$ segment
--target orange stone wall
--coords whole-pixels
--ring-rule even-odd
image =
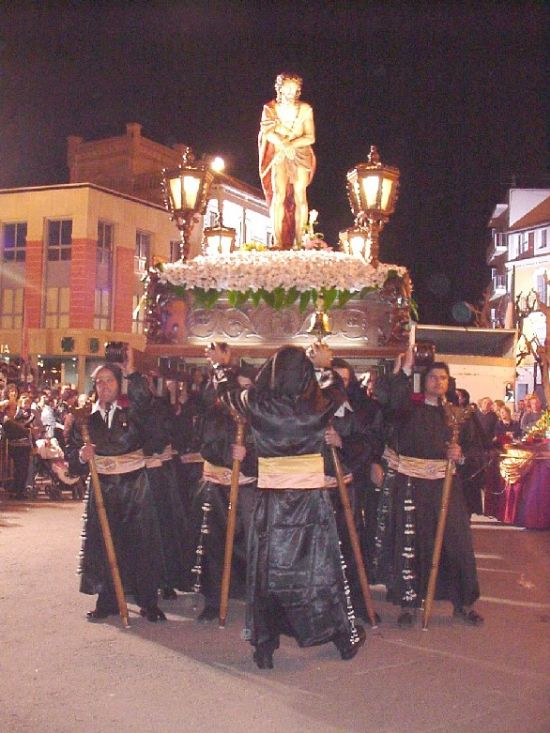
[[[44,273],[44,244],[42,240],[31,240],[27,239],[26,244],[25,279],[24,299],[25,315],[25,319],[27,328],[41,328],[42,300],[42,289]]]
[[[97,245],[96,241],[89,239],[78,239],[72,238],[72,245],[70,279],[70,328],[92,328],[94,317],[96,270],[96,251]]]

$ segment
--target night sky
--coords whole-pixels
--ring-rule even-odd
[[[293,71],[304,77],[303,99],[313,104],[317,131],[318,172],[309,189],[309,207],[319,209],[319,229],[335,244],[338,230],[353,224],[345,192],[345,171],[366,158],[370,144],[377,144],[384,162],[401,168],[401,188],[396,212],[381,236],[381,260],[407,265],[412,273],[423,322],[452,322],[451,307],[457,300],[478,301],[490,275],[485,263],[488,220],[495,204],[502,200],[513,175],[518,185],[548,187],[548,9],[544,2],[289,2],[84,2],[27,2],[6,0],[0,2],[0,188],[66,182],[66,137],[73,133],[87,140],[124,134],[126,121],[141,122],[144,136],[168,145],[178,142],[190,144],[197,153],[216,153],[225,156],[229,173],[259,187],[256,141],[262,105],[274,96],[273,83],[279,71]]]

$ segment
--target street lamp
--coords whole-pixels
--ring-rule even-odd
[[[182,162],[177,168],[169,170],[163,169],[162,187],[165,206],[171,215],[171,219],[176,223],[181,235],[180,252],[182,261],[187,258],[189,251],[189,238],[195,214],[205,214],[210,186],[214,178],[214,174],[209,165],[204,161],[196,161],[195,157],[190,148],[186,147],[182,155]]]
[[[356,248],[359,248],[359,239],[363,239],[363,257],[375,267],[378,263],[379,241],[380,232],[394,210],[397,197],[400,173],[399,169],[381,163],[379,154],[376,146],[372,145],[366,163],[359,163],[347,173],[347,191],[352,212],[355,217],[355,227],[348,231],[348,240],[351,244],[351,237],[355,238]]]

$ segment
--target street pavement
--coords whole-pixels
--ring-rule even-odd
[[[473,531],[482,595],[478,608],[487,620],[481,628],[469,627],[452,618],[450,604],[436,602],[429,630],[397,628],[397,609],[384,602],[383,588],[373,588],[376,606],[384,621],[377,630],[367,630],[367,644],[352,661],[341,661],[333,645],[301,650],[290,639],[283,639],[272,670],[259,671],[252,662],[250,646],[240,638],[244,615],[243,603],[231,603],[227,628],[195,623],[196,609],[192,594],[162,604],[169,621],[155,624],[141,618],[131,604],[130,629],[124,631],[117,617],[96,625],[85,621],[85,612],[94,607],[94,598],[78,594],[77,557],[79,551],[82,505],[69,499],[53,503],[44,498],[28,503],[10,502],[0,493],[0,733],[427,733],[550,733],[550,532],[525,531],[474,517]]]

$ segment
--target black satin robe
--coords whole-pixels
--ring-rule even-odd
[[[201,399],[197,397],[189,397],[186,402],[179,406],[179,414],[172,415],[171,430],[171,440],[173,448],[177,451],[176,466],[178,489],[185,514],[189,517],[193,497],[196,493],[198,485],[202,475],[202,462],[183,462],[180,458],[190,453],[199,453],[200,449],[203,415],[205,408]]]
[[[412,585],[417,597],[411,603],[403,602],[407,582],[403,578],[406,513],[403,508],[407,490],[408,477],[398,473],[395,478],[391,525],[387,528],[393,539],[393,555],[389,577],[385,578],[389,600],[398,605],[420,606],[427,590],[443,484],[443,479],[432,480],[415,478],[410,479],[410,493],[414,506],[414,557],[412,561],[413,580]],[[388,378],[387,404],[393,422],[392,445],[401,455],[430,459],[445,459],[451,432],[445,421],[444,407],[412,402],[410,380],[401,372]],[[468,513],[458,472],[453,480],[435,596],[435,600],[449,600],[455,607],[472,605],[479,598],[479,587]]]
[[[376,514],[379,494],[370,480],[370,468],[373,461],[379,461],[383,448],[383,435],[381,411],[374,401],[364,397],[362,401],[354,400],[351,410],[344,406],[344,411],[340,410],[332,423],[342,441],[342,447],[339,451],[344,472],[352,474],[352,479],[347,487],[353,514],[355,525],[362,548],[363,560],[370,580],[376,530]],[[339,492],[335,487],[331,493],[338,531],[347,568],[347,574],[350,585],[354,610],[359,617],[368,618],[360,586],[359,577]]]
[[[246,634],[252,645],[272,643],[276,646],[281,633],[293,636],[301,647],[325,643],[340,635],[350,638],[352,631],[348,610],[339,540],[329,490],[319,489],[300,490],[260,489],[257,493],[248,546]],[[295,374],[295,380],[304,384],[296,397],[257,388],[242,392],[227,381],[223,370],[218,370],[216,376],[218,392],[223,400],[246,416],[255,440],[258,456],[271,457],[325,453],[324,433],[335,411],[346,398],[338,377],[335,383],[332,376],[325,383],[325,389],[319,390],[306,375]],[[264,367],[269,373],[271,360]]]
[[[176,588],[182,591],[189,591],[191,587],[188,574],[188,570],[193,560],[193,545],[189,515],[185,512],[178,489],[178,482],[175,463],[172,459],[163,462],[161,466],[146,468],[158,516],[165,566],[164,587]],[[146,456],[162,453],[171,443],[171,436],[173,415],[170,406],[165,400],[153,397],[149,417],[144,426],[144,452]]]
[[[195,548],[198,545],[204,515],[208,528],[208,534],[202,538],[204,553],[202,558],[201,591],[205,598],[206,606],[219,608],[228,515],[230,487],[206,480],[200,480],[192,502],[192,524]],[[231,469],[233,464],[232,449],[236,435],[236,424],[226,408],[220,404],[213,404],[206,410],[201,423],[200,452],[204,459],[214,465]],[[238,496],[236,522],[232,560],[230,597],[244,598],[245,593],[246,571],[246,556],[251,518],[255,495],[256,483],[240,484]],[[240,466],[240,473],[248,477],[257,477],[257,461],[255,447],[250,431],[245,432],[246,455]],[[210,506],[210,510],[205,516],[202,508],[206,501]]]
[[[124,474],[114,475],[100,474],[101,487],[124,590],[134,595],[137,603],[144,608],[156,603],[157,590],[165,574],[161,540],[156,509],[145,467]],[[132,452],[143,447],[145,433],[144,424],[151,416],[151,395],[146,380],[136,373],[128,378],[129,407],[115,409],[110,428],[106,426],[99,411],[92,414],[89,421],[90,438],[99,456],[116,456]],[[87,594],[99,594],[107,610],[117,610],[93,492],[90,487],[86,496],[79,572],[81,576],[80,591]],[[69,436],[66,454],[72,473],[85,476],[89,467],[79,461],[79,450],[83,443],[82,437],[75,423]]]

